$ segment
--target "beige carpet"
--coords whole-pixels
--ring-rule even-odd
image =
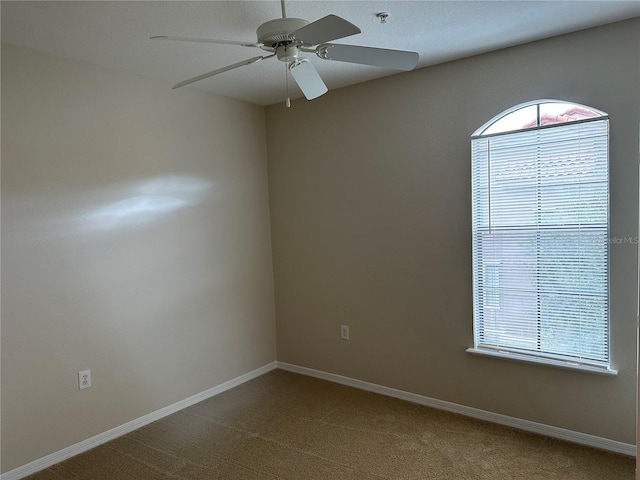
[[[216,479],[237,480],[307,479],[480,480],[633,480],[635,461],[630,458],[482,422],[316,379],[277,370],[32,476],[30,480],[78,480]]]

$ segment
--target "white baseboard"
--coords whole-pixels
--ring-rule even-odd
[[[249,381],[277,368],[325,380],[439,409],[555,438],[635,457],[637,446],[592,435],[520,419],[461,405],[330,373],[281,362],[275,361],[202,392],[75,444],[0,475],[0,480],[18,480],[135,430],[155,421]]]
[[[84,452],[135,430],[155,421],[228,390],[277,368],[277,362],[274,361],[259,368],[168,406],[155,411],[85,440],[48,455],[0,475],[0,480],[18,480],[58,463],[66,459]]]
[[[592,435],[521,419],[466,406],[432,398],[367,382],[339,375],[278,361],[276,365],[279,369],[314,377],[368,391],[405,400],[426,406],[459,414],[470,417],[527,431],[575,443],[636,457],[636,445],[629,444]]]

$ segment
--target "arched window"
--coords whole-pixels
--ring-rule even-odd
[[[608,115],[590,107],[554,100],[539,100],[514,107],[493,118],[472,135],[472,215],[474,328],[475,346],[468,351],[610,373],[609,342],[608,239],[609,207],[608,154]]]

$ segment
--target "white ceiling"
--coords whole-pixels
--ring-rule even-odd
[[[248,47],[148,40],[150,36],[161,35],[199,37],[256,42],[255,30],[264,21],[282,17],[279,0],[238,1],[34,1],[1,1],[1,40],[158,80],[170,87],[182,80],[264,53],[257,49]],[[421,55],[417,68],[629,18],[640,15],[640,1],[414,1],[404,0],[382,1],[286,1],[286,16],[314,21],[331,13],[342,17],[360,27],[363,33],[334,42],[415,51]],[[206,79],[184,88],[197,88],[262,105],[277,103],[285,98],[285,65],[274,58]],[[330,90],[396,73],[392,70],[324,60],[308,54]],[[386,24],[381,24],[375,14],[381,10],[391,13]],[[302,97],[296,85],[289,81],[291,98]]]

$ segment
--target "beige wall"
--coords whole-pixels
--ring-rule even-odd
[[[169,86],[8,45],[2,48],[2,471],[9,470],[219,384],[275,360],[275,338],[264,108],[192,90],[171,91]],[[92,370],[93,388],[78,392],[77,371]]]
[[[288,111],[281,104],[267,108],[267,133],[277,321],[278,359],[452,402],[634,444],[636,383],[635,315],[637,299],[637,248],[630,243],[611,246],[611,325],[613,366],[620,370],[616,378],[469,355],[464,349],[472,345],[470,190],[470,134],[495,115],[516,104],[542,98],[564,99],[604,110],[611,116],[611,235],[617,237],[635,237],[638,231],[638,159],[640,19],[629,21],[406,73],[335,91],[313,102],[296,101]],[[339,324],[351,325],[351,341],[340,341]]]

